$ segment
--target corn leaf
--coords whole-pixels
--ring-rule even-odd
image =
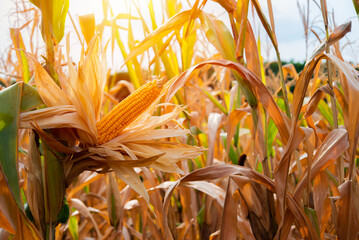
[[[231,12],[233,12],[236,8],[236,2],[231,0],[212,0],[215,2],[219,3],[226,11],[230,13]]]
[[[234,135],[236,128],[239,123],[248,113],[247,109],[235,109],[230,113],[229,118],[227,122],[227,128],[226,126],[227,134],[227,139],[226,150],[228,154],[229,152],[229,151],[232,139]]]
[[[116,228],[118,228],[120,220],[122,214],[121,207],[121,202],[120,193],[117,184],[115,175],[113,173],[109,173],[108,172],[107,177],[108,184],[106,192],[107,202],[107,209],[109,216],[110,221],[112,226]]]
[[[352,0],[353,2],[354,7],[356,12],[359,18],[359,1],[357,0]]]
[[[225,199],[222,216],[221,226],[220,230],[221,232],[220,236],[220,240],[231,239],[236,239],[237,235],[237,227],[236,229],[237,223],[237,205],[232,195],[233,195],[233,191],[231,185],[233,185],[233,181],[230,177],[227,184],[226,196],[225,194]]]
[[[21,103],[20,108],[22,112],[30,110],[43,104],[43,102],[37,90],[33,87],[27,84],[23,84],[22,94],[21,99]]]
[[[259,17],[261,21],[263,26],[267,33],[275,49],[278,50],[278,45],[277,41],[276,36],[262,10],[258,1],[259,0],[252,0],[253,6],[254,6]]]
[[[140,54],[144,52],[149,48],[153,46],[164,37],[166,36],[173,31],[179,31],[182,27],[188,20],[190,16],[191,12],[190,10],[186,10],[179,13],[174,16],[168,20],[162,25],[152,32],[143,40],[132,50],[131,51],[125,59],[125,63],[126,62]]]
[[[220,20],[216,18],[212,15],[203,12],[200,16],[202,26],[201,26],[205,33],[207,38],[213,46],[215,46],[217,50],[221,53],[223,57],[229,60],[234,61],[236,60],[235,53],[234,40],[230,32],[224,23]]]
[[[98,239],[101,239],[102,237],[102,235],[99,229],[99,227],[95,220],[91,214],[89,209],[81,200],[76,198],[71,198],[73,199],[69,200],[69,203],[72,207],[77,209],[82,215],[90,220],[94,226],[97,234]],[[76,225],[75,228],[74,230],[76,230]]]
[[[74,240],[78,240],[79,239],[78,226],[78,221],[76,216],[71,216],[69,222],[69,226],[68,226],[70,234]]]
[[[139,177],[133,169],[132,167],[118,166],[120,165],[113,163],[108,164],[110,165],[118,177],[126,183],[134,190],[141,195],[147,201],[145,202],[149,202],[149,197],[145,187],[144,186]]]
[[[22,83],[18,83],[14,85],[5,89],[0,92],[0,160],[1,166],[7,183],[10,189],[19,208],[21,209],[23,208],[20,196],[20,191],[18,174],[17,169],[18,169],[17,165],[18,139],[17,135],[19,123],[19,119],[18,117],[20,109],[21,100],[21,96],[23,85]]]
[[[10,29],[10,33],[13,43],[14,46],[16,50],[16,54],[18,59],[19,66],[21,70],[22,80],[26,83],[28,83],[31,77],[29,67],[28,61],[24,52],[26,50],[21,33],[20,34],[20,29],[16,28],[12,29]]]
[[[5,178],[3,176],[0,181],[0,207],[1,211],[12,226],[7,226],[9,231],[14,231],[14,239],[43,239],[30,220],[26,217],[24,211],[20,210],[15,200],[11,190],[9,188]]]
[[[223,107],[221,103],[209,92],[204,89],[201,88],[195,85],[192,85],[197,89],[206,96],[207,96],[210,101],[220,110],[225,114],[226,114],[227,116],[228,112],[225,107]]]
[[[332,89],[327,85],[326,85],[317,89],[315,93],[313,95],[308,103],[305,114],[305,117],[307,117],[313,114],[316,109],[317,108],[320,101],[323,97],[325,92],[326,93],[329,94],[332,98],[334,95],[334,93]]]
[[[331,46],[342,38],[349,32],[351,31],[351,22],[347,22],[336,27],[330,35],[328,39],[323,40],[319,46],[314,50],[314,52],[307,62],[307,63],[320,54],[323,53],[326,47],[327,46]]]
[[[237,1],[236,11],[235,12],[234,16],[236,20],[236,26],[239,32],[238,37],[236,44],[236,58],[238,59],[243,58],[243,52],[245,45],[246,40],[247,24],[248,9],[249,5],[249,0],[246,0],[242,1]]]
[[[60,42],[64,35],[65,20],[66,18],[69,5],[69,0],[49,0],[51,1],[43,0],[29,0],[42,11],[42,35],[45,42],[49,40],[46,36],[50,35],[49,37],[55,39],[57,44]]]
[[[0,227],[6,230],[7,231],[12,234],[15,234],[15,231],[11,224],[10,224],[8,220],[2,212],[0,210]]]
[[[245,49],[247,64],[248,69],[254,72],[258,77],[262,78],[260,60],[257,46],[254,34],[251,26],[249,22],[247,22],[247,30],[245,44]]]
[[[217,134],[217,132],[219,129],[223,115],[216,113],[210,113],[208,117],[208,126],[209,130],[208,135],[208,147],[207,162],[207,166],[209,166],[213,164],[213,160],[214,156],[215,145]]]
[[[182,56],[182,69],[183,71],[188,69],[191,65],[193,57],[194,50],[194,46],[196,42],[197,36],[195,29],[191,30],[188,30],[189,33],[188,36],[184,36],[182,40],[181,50]],[[189,26],[187,23],[184,28],[184,34],[187,30],[187,29]]]

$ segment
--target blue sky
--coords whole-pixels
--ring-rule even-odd
[[[276,33],[279,44],[279,49],[283,60],[288,60],[305,61],[305,48],[304,31],[297,6],[297,0],[272,0],[275,22]],[[352,32],[348,33],[346,38],[340,42],[343,45],[349,41],[353,43],[345,47],[342,53],[345,60],[352,61],[358,64],[359,48],[359,23],[351,0],[327,0],[328,6],[328,10],[331,14],[334,9],[334,18],[337,26],[350,20],[352,21]],[[16,18],[16,14],[10,15],[15,9],[15,0],[1,0],[0,17],[0,53],[5,52],[5,48],[9,46],[11,42],[8,28],[14,25]],[[102,12],[102,6],[100,0],[70,0],[70,11],[73,17],[86,13],[95,12],[96,17],[100,20]],[[267,60],[275,60],[274,52],[269,41],[258,20],[253,24],[256,34],[259,32],[262,44],[262,55]],[[322,17],[318,7],[315,4],[313,0],[310,1],[310,19],[320,37],[324,37]],[[214,14],[228,23],[227,17],[222,8],[216,3],[209,0],[205,10]],[[119,0],[110,0],[111,5],[118,13],[127,11]],[[309,55],[319,43],[312,33],[309,40]],[[267,0],[260,0],[263,11],[267,14]],[[307,0],[298,0],[301,5],[306,4]],[[147,5],[147,1],[141,0],[137,1],[142,2]],[[321,1],[317,0],[318,4]]]

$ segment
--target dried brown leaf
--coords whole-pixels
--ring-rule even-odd
[[[237,1],[236,11],[234,12],[235,14],[234,16],[236,20],[236,24],[238,29],[238,37],[236,45],[236,58],[239,59],[243,58],[243,51],[245,46],[246,38],[247,19],[248,13],[249,4],[249,0],[244,0],[242,1]]]
[[[317,89],[313,95],[308,103],[306,108],[305,117],[311,116],[317,108],[320,101],[323,97],[324,93],[325,93],[332,97],[334,94],[333,90],[332,90],[328,84]]]
[[[313,184],[313,197],[314,205],[316,212],[318,220],[320,226],[323,222],[324,226],[321,227],[325,227],[325,224],[327,224],[327,221],[322,221],[324,220],[324,216],[331,213],[331,210],[329,206],[329,208],[325,208],[325,201],[328,200],[328,182],[326,174],[322,172],[314,179]],[[323,237],[323,235],[324,231],[321,231],[321,237]]]
[[[30,220],[26,217],[24,211],[19,209],[11,192],[7,184],[5,179],[2,174],[0,171],[0,210],[2,214],[6,219],[10,225],[9,227],[4,220],[3,227],[7,227],[7,230],[15,232],[15,239],[42,239],[42,238],[37,230]]]
[[[330,33],[329,39],[325,39],[317,48],[312,55],[308,61],[308,62],[312,61],[315,57],[319,56],[320,54],[324,52],[325,48],[327,45],[330,46],[338,41],[342,38],[349,32],[351,31],[351,22],[347,22],[349,23],[346,23],[336,27],[331,34]]]
[[[339,208],[338,214],[338,218],[337,227],[338,225],[337,233],[339,239],[344,239],[353,240],[357,239],[359,232],[358,226],[359,224],[359,204],[358,206],[359,189],[357,180],[355,179],[354,181],[350,180],[346,180],[344,183],[339,186],[340,198],[338,202]]]
[[[71,154],[82,151],[80,150],[82,149],[75,147],[70,147],[72,148],[67,147],[57,140],[49,135],[44,131],[39,126],[36,122],[30,122],[30,124],[37,133],[41,138],[44,142],[54,150],[61,153],[66,153]]]
[[[13,234],[15,234],[15,230],[14,229],[11,225],[8,220],[3,214],[0,210],[0,227],[4,229],[10,233]]]
[[[293,77],[293,78],[297,78],[298,74],[293,64],[285,64],[287,65],[283,65],[282,67],[284,78],[285,78],[289,75]]]
[[[230,177],[227,184],[227,187],[225,199],[225,200],[222,213],[222,217],[220,231],[220,240],[231,239],[236,239],[237,237],[237,230],[235,226],[237,226],[237,205],[232,195],[233,195],[233,190],[231,185],[233,185],[233,181]]]
[[[213,183],[204,181],[192,181],[190,182],[186,182],[183,184],[184,186],[193,188],[198,190],[217,200],[220,205],[223,206],[224,202],[224,197],[226,193],[223,189]]]
[[[235,130],[238,124],[242,119],[243,117],[247,115],[250,110],[250,109],[246,108],[248,109],[236,109],[232,111],[229,115],[227,122],[226,131],[227,129],[227,139],[226,152],[229,153],[229,150],[233,136],[234,136]]]
[[[250,23],[248,21],[247,23],[247,30],[245,43],[246,61],[248,69],[252,71],[254,73],[260,78],[261,78],[261,72],[260,65],[261,67],[258,51],[256,40]]]

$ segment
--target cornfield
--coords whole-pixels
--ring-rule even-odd
[[[343,60],[342,47],[347,33],[351,31],[351,22],[335,24],[328,13],[326,0],[313,1],[321,11],[321,32],[316,32],[309,22],[309,1],[306,9],[297,1],[303,21],[306,45],[310,32],[318,38],[316,51],[309,54],[302,70],[297,70],[293,64],[282,64],[271,0],[266,1],[266,13],[258,0],[123,1],[129,12],[119,12],[106,0],[102,0],[103,17],[101,21],[92,14],[72,16],[70,0],[26,0],[16,2],[16,13],[22,24],[9,30],[13,45],[1,56],[0,85],[0,239],[287,239],[329,239],[352,240],[359,239],[359,157],[358,149],[359,129],[359,73],[355,63]],[[272,71],[269,62],[264,60],[257,25],[264,30],[277,59],[278,72]],[[226,20],[205,11],[205,5],[216,1],[217,10]],[[359,1],[353,0],[353,6],[359,15]]]

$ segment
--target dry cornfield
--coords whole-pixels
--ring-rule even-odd
[[[141,1],[123,1],[131,11],[119,12],[106,0],[102,0],[103,19],[96,22],[94,13],[73,17],[67,0],[17,0],[16,13],[22,25],[10,30],[12,45],[1,58],[0,125],[0,239],[284,239],[329,239],[352,240],[359,239],[359,158],[358,153],[359,125],[359,74],[353,63],[343,60],[341,44],[344,36],[351,31],[351,22],[334,25],[328,13],[326,0],[314,1],[321,10],[322,34],[317,34],[308,22],[308,12],[298,4],[303,20],[306,44],[310,30],[318,37],[318,48],[312,53],[299,73],[292,64],[282,65],[276,34],[271,0],[267,1],[268,12],[264,13],[258,0],[215,0],[219,12],[224,12],[229,24],[203,9],[210,0],[182,1],[163,0],[160,4],[151,0]],[[276,54],[279,73],[275,75],[263,59],[260,46],[261,42],[254,29],[255,23],[264,29]],[[120,73],[112,70],[108,63],[122,64]],[[353,0],[353,6],[359,13],[359,1]],[[136,40],[139,31],[144,36]]]

